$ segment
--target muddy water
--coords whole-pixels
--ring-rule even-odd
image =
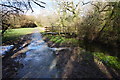
[[[59,71],[61,70],[57,69],[56,65],[57,61],[57,60],[56,56],[52,53],[54,53],[47,45],[42,39],[42,37],[40,33],[36,31],[37,32],[33,33],[31,38],[32,38],[31,44],[27,47],[27,49],[26,56],[20,60],[20,64],[21,62],[24,66],[24,67],[18,70],[17,74],[12,77],[14,78],[58,78],[59,76]]]

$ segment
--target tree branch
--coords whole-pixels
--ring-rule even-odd
[[[90,1],[86,3],[82,2],[83,5],[81,6],[88,4],[92,2]]]
[[[34,0],[37,1],[43,4],[47,4],[46,3],[38,0]]]
[[[32,0],[34,3],[41,7],[45,8],[45,7],[41,5],[33,0]]]
[[[32,7],[30,3],[30,0],[28,0],[28,4],[32,12],[34,12],[34,9],[33,11]]]
[[[10,7],[8,8],[13,8],[22,12],[25,12],[19,8],[15,7],[10,5],[0,4],[1,6]]]

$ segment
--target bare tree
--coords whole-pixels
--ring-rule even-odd
[[[0,5],[1,6],[0,15],[2,23],[2,35],[10,26],[10,25],[9,21],[12,14],[15,18],[15,16],[20,16],[18,15],[26,12],[29,10],[31,10],[31,12],[34,12],[33,7],[33,5],[37,5],[42,8],[45,8],[45,6],[42,6],[47,3],[37,0],[1,0]]]

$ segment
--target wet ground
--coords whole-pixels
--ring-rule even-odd
[[[55,44],[54,48],[51,48],[50,45],[52,46],[53,43],[51,43],[48,47],[49,41],[47,43],[45,42],[44,41],[41,34],[36,30],[30,37],[31,39],[27,42],[29,43],[25,43],[19,48],[22,48],[18,51],[10,58],[3,59],[3,66],[2,64],[3,70],[3,78],[107,78],[118,77],[118,75],[111,73],[106,66],[101,63],[98,64],[98,62],[94,61],[94,59],[93,55],[87,54],[81,54],[86,51],[84,50],[80,50],[80,48],[78,47],[68,47],[71,49],[65,48],[64,47],[66,46],[59,47],[61,46],[57,45],[58,48],[57,49]],[[25,46],[26,45],[28,46]]]
[[[17,73],[12,76],[12,78],[58,78],[59,76],[59,70],[56,66],[57,59],[55,54],[53,50],[47,46],[47,45],[42,39],[42,37],[40,33],[36,31],[34,31],[36,32],[32,34],[31,39],[32,39],[29,45],[27,45],[29,46],[23,49],[25,50],[23,50],[25,54],[24,57],[20,58],[13,59],[17,62],[19,61],[20,65],[21,63],[23,67],[17,70]]]
[[[58,78],[59,76],[59,69],[58,69],[55,67],[56,63],[56,57],[57,56],[53,55],[53,52],[42,39],[42,37],[40,33],[36,31],[33,35],[32,33],[32,40],[30,44],[27,48],[26,57],[20,60],[20,63],[22,63],[24,67],[22,69],[18,70],[17,75],[13,76],[15,78]]]

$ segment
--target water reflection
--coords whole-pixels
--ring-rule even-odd
[[[25,66],[22,69],[18,70],[17,75],[14,76],[14,78],[55,78],[59,77],[59,71],[56,67],[57,60],[56,56],[53,55],[53,52],[42,39],[42,37],[40,33],[37,32],[33,34],[31,38],[32,38],[31,44],[27,47],[28,51],[27,49],[25,58],[23,58],[20,60],[19,61]]]
[[[7,46],[0,46],[0,55],[5,55],[6,53],[6,51],[8,51],[13,48],[13,45],[9,45]]]

